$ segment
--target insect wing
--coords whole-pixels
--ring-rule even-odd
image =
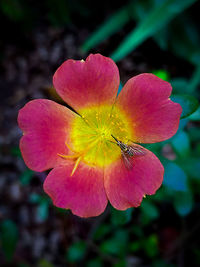
[[[126,169],[131,170],[133,166],[133,157],[132,157],[128,155],[124,152],[121,150],[122,158],[124,164],[126,168]]]
[[[133,157],[144,156],[146,153],[145,149],[142,147],[138,145],[134,144],[133,144],[129,146],[129,154],[133,155],[131,156]]]
[[[133,166],[134,162],[134,158],[137,157],[144,156],[146,153],[145,149],[142,147],[138,145],[134,144],[128,146],[128,150],[127,151],[123,151],[121,148],[122,159],[125,166],[128,170],[131,170]]]

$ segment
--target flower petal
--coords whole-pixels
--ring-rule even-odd
[[[87,57],[86,61],[80,60],[76,61],[71,59],[64,62],[57,70],[54,75],[53,80],[54,86],[57,92],[63,99],[67,103],[73,107],[77,111],[82,108],[87,106],[103,104],[105,103],[108,104],[113,103],[116,97],[119,84],[119,72],[117,67],[115,63],[109,58],[103,56],[99,54],[91,55]]]
[[[105,172],[105,176],[104,183],[107,196],[112,205],[117,209],[124,210],[131,207],[135,207],[139,206],[141,202],[143,197],[147,194],[149,195],[154,194],[161,184],[163,179],[164,169],[158,158],[150,151],[145,149],[146,153],[144,156],[137,157],[133,158],[133,166],[131,170],[127,170],[124,164],[121,159],[114,163],[110,166],[106,168]]]
[[[179,104],[172,102],[169,98],[172,89],[170,84],[167,82],[162,80],[155,75],[146,73],[134,77],[127,82],[119,95],[117,99],[117,104],[126,112],[129,117],[131,121],[134,142],[143,143],[150,143],[159,142],[167,139],[173,136],[177,131],[182,110],[181,106]]]
[[[67,165],[60,166],[52,170],[47,177],[44,183],[44,189],[47,194],[51,197],[55,206],[62,208],[71,209],[73,214],[77,215],[81,217],[88,217],[97,216],[103,212],[106,207],[107,203],[107,199],[103,183],[103,170],[88,166],[81,162],[72,177],[70,175],[75,163],[67,161]]]
[[[77,115],[69,110],[69,109],[54,102],[49,100],[43,99],[39,99],[28,102],[19,112],[18,119],[19,128],[20,127],[24,134],[20,142],[20,149],[25,162],[28,167],[33,170],[38,171],[48,170],[46,169],[52,168],[64,160],[58,156],[58,153],[62,154],[66,154],[68,150],[65,143],[68,139],[68,133],[72,119]]]

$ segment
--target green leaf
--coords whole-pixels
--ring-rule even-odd
[[[168,30],[168,42],[169,42],[168,46],[170,50],[172,50],[174,54],[192,63],[193,64],[199,64],[200,58],[199,40],[199,36],[198,29],[192,19],[187,14],[183,14],[177,18],[169,25]]]
[[[18,230],[16,225],[13,221],[9,220],[6,220],[2,222],[0,226],[0,237],[2,249],[4,253],[5,257],[8,262],[11,262],[15,251],[18,239]]]
[[[46,199],[42,199],[38,207],[37,208],[37,212],[39,217],[41,221],[45,221],[48,217],[49,213],[49,201]]]
[[[105,253],[116,255],[123,254],[126,250],[126,246],[128,242],[128,232],[124,230],[118,230],[113,237],[104,241],[100,246],[101,251]]]
[[[180,77],[176,77],[178,78],[171,79],[170,82],[173,89],[173,92],[176,93],[188,93],[188,85],[189,81],[184,78]]]
[[[179,131],[174,137],[170,139],[171,141],[172,146],[177,154],[181,157],[187,157],[189,155],[190,149],[190,142],[189,137],[187,133],[183,131]]]
[[[188,123],[188,118],[184,118],[186,119],[181,119],[179,123],[179,127],[178,131],[180,131],[184,130]]]
[[[37,204],[38,204],[37,209],[37,214],[41,221],[45,221],[48,218],[49,212],[50,199],[48,197],[34,193],[32,193],[29,198],[30,203]]]
[[[101,224],[96,230],[96,232],[94,234],[94,239],[97,240],[103,239],[105,236],[106,235],[111,231],[111,225],[109,224]]]
[[[148,38],[152,36],[171,21],[174,18],[180,13],[193,4],[197,0],[165,0],[160,3],[153,8],[150,12],[138,25],[125,39],[114,52],[111,56],[113,60],[118,61],[124,57],[132,51],[139,45]]]
[[[137,236],[139,240],[140,239],[144,237],[143,228],[142,229],[140,225],[133,225],[131,229],[133,234]]]
[[[192,114],[192,113],[196,111],[199,105],[198,100],[194,97],[191,95],[181,94],[177,95],[173,95],[170,97],[172,101],[180,104],[183,110],[182,109],[181,119],[185,118]]]
[[[145,240],[144,244],[144,248],[148,256],[148,257],[153,258],[157,255],[159,250],[158,249],[158,239],[157,235],[153,234],[151,235]]]
[[[123,88],[123,86],[121,82],[120,82],[117,94],[118,96],[119,94]]]
[[[180,191],[184,192],[188,191],[187,177],[184,171],[177,164],[168,161],[164,163],[165,172],[164,175],[164,179],[163,183],[169,190],[176,191]]]
[[[200,83],[200,65],[199,60],[200,62],[200,55],[199,57],[198,63],[197,65],[194,72],[193,73],[192,77],[189,83],[188,89],[190,92],[194,92]],[[200,54],[200,50],[199,53]]]
[[[131,221],[132,213],[133,209],[130,209],[132,208],[125,210],[127,211],[123,211],[117,210],[113,208],[111,208],[111,222],[115,225],[122,225],[126,224]]]
[[[200,127],[192,127],[188,129],[188,133],[192,142],[196,142],[197,146],[195,145],[193,152],[195,151],[198,145],[200,134]]]
[[[21,152],[18,146],[14,147],[12,147],[11,150],[11,155],[21,158],[22,158]]]
[[[82,45],[81,49],[85,52],[87,52],[92,48],[94,47],[102,41],[106,39],[110,36],[116,32],[121,28],[128,22],[130,18],[129,13],[129,5],[128,5],[118,11],[109,17],[109,19],[107,20],[100,26],[98,30],[93,33],[86,42]]]
[[[181,93],[183,94],[187,93],[188,94],[195,93],[195,92],[197,88],[200,83],[200,64],[197,64],[195,67],[195,69],[192,76],[190,80],[187,80],[184,78],[179,77],[179,78],[172,79],[170,82],[173,88],[173,92]],[[199,52],[200,54],[200,51]]]
[[[127,267],[127,259],[124,258],[126,257],[120,257],[120,259],[112,266],[115,267]]]
[[[86,264],[87,267],[103,267],[103,265],[100,258],[97,258],[89,260]]]
[[[187,158],[181,161],[180,163],[185,172],[191,177],[200,182],[200,157],[195,158],[189,157],[191,158]]]
[[[131,252],[135,252],[141,249],[142,247],[141,241],[135,241],[131,243],[130,242],[129,248]]]
[[[141,205],[141,207],[143,218],[142,220],[145,220],[146,217],[148,220],[153,220],[159,217],[159,212],[157,208],[150,200],[146,199],[144,199]]]
[[[193,114],[188,117],[189,120],[196,121],[200,121],[200,106]]]
[[[163,185],[156,193],[157,194],[155,194],[151,196],[151,200],[158,202],[158,203],[165,202],[166,198],[168,198],[169,194],[170,193],[171,196],[171,192],[169,192],[168,191]]]
[[[153,39],[154,37],[154,39],[160,47],[162,50],[167,51],[169,48],[168,41],[169,43],[169,30],[168,28],[170,27],[165,27],[163,28],[154,34]]]
[[[184,216],[188,215],[191,211],[193,207],[193,198],[192,194],[190,190],[186,191],[188,192],[177,192],[175,195],[174,203],[174,207],[176,211],[180,216]]]
[[[69,248],[67,254],[67,259],[70,261],[68,262],[73,262],[80,261],[84,256],[86,252],[86,244],[85,242],[80,240],[81,241],[78,241],[72,244]]]
[[[41,198],[41,195],[40,195],[36,193],[31,193],[29,197],[29,198],[30,203],[36,204],[40,202]]]
[[[121,251],[121,247],[122,243],[121,245],[119,241],[119,243],[115,240],[117,239],[111,238],[113,239],[109,239],[103,242],[102,243],[100,246],[101,251],[107,254],[111,254],[118,255]]]
[[[152,73],[158,77],[166,81],[169,81],[169,73],[165,70],[154,70]]]
[[[21,174],[20,179],[20,181],[22,185],[27,185],[29,184],[31,180],[34,175],[34,172],[32,170],[28,169],[27,169]]]

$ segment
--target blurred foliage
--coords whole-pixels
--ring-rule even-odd
[[[140,1],[131,1],[125,6],[119,10],[106,20],[89,38],[83,45],[82,49],[86,52],[93,48],[101,42],[123,28],[126,23],[133,19],[137,21],[137,24],[133,31],[126,36],[119,46],[112,54],[113,60],[119,60],[135,49],[139,45],[143,43],[148,37],[153,37],[160,47],[160,48],[165,50],[169,49],[184,58],[195,63],[199,64],[199,49],[198,45],[199,41],[198,31],[195,25],[190,20],[181,15],[186,9],[196,2],[196,0],[186,0],[182,1],[178,0],[162,0],[158,1],[154,0],[144,0]]]
[[[154,6],[151,10],[146,16],[142,16],[142,19],[137,26],[129,35],[125,37],[125,39],[116,50],[113,52],[112,57],[115,60],[119,60],[125,56],[133,50],[144,41],[148,38],[151,37],[170,22],[174,18],[185,9],[195,2],[197,0],[191,1],[193,0],[182,0],[184,1],[176,0],[162,0],[164,1],[154,2]],[[145,5],[146,7],[146,2]]]
[[[46,220],[47,220],[47,219],[49,215],[49,210],[50,200],[46,195],[40,196],[42,195],[32,193],[30,196],[30,200],[29,198],[30,203],[38,205],[37,206],[37,215],[40,221],[42,222]]]
[[[190,115],[196,111],[199,105],[198,100],[194,97],[191,95],[186,95],[181,94],[177,95],[173,95],[170,97],[172,101],[173,101],[180,104],[181,105],[183,110],[181,115],[181,119],[188,117]]]
[[[169,81],[170,77],[168,76],[170,76],[168,72],[164,70],[155,70],[151,72],[153,73],[153,74],[162,79],[166,81]]]
[[[45,259],[41,259],[38,263],[38,267],[54,267],[54,265],[52,263]]]
[[[86,252],[86,243],[83,241],[77,241],[72,244],[68,250],[67,254],[66,256],[68,261],[71,262],[76,262],[82,260]]]
[[[20,177],[20,181],[22,185],[28,185],[33,177],[34,176],[34,172],[31,170],[27,168],[21,175]]]
[[[9,220],[5,220],[0,223],[0,243],[5,256],[5,258],[7,262],[11,262],[16,249],[16,247],[18,239],[18,230],[16,225],[13,221]]]
[[[74,22],[72,18],[73,16],[81,18],[84,18],[92,11],[89,9],[90,5],[89,3],[79,0],[72,1],[68,0],[47,0],[43,1],[19,0],[0,0],[0,20],[6,22],[8,28],[13,26],[18,28],[18,31],[26,32],[31,29],[38,25],[38,21],[41,23],[46,22],[55,27],[63,27],[67,25],[72,25]]]

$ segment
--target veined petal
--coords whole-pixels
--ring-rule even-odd
[[[71,173],[74,166],[73,162],[67,162],[67,165],[60,166],[52,170],[47,177],[44,183],[44,189],[47,194],[51,197],[55,206],[62,208],[71,209],[73,214],[77,215],[81,217],[87,217],[98,216],[103,212],[106,207],[107,203],[107,199],[103,183],[103,169],[88,166],[81,162],[75,172],[71,177]]]
[[[107,196],[112,205],[117,209],[124,210],[131,207],[135,207],[139,206],[141,202],[143,197],[147,194],[149,195],[154,194],[161,184],[163,179],[164,169],[158,158],[151,152],[145,148],[146,153],[144,156],[138,157],[133,158],[133,166],[131,170],[128,170],[125,166],[122,160],[120,159],[109,166],[105,170],[105,176],[104,183]]]
[[[54,75],[53,79],[53,83],[57,93],[61,96],[63,100],[71,106],[77,111],[87,106],[113,103],[116,97],[117,92],[119,84],[119,72],[117,67],[113,60],[109,58],[103,56],[99,54],[91,55],[87,57],[86,61],[80,60],[76,61],[71,59],[64,62],[57,70]]]
[[[169,98],[172,89],[170,84],[167,82],[162,80],[155,75],[146,73],[134,77],[127,82],[119,95],[117,99],[116,105],[121,107],[126,112],[130,119],[132,123],[133,139],[132,141],[140,143],[150,143],[159,142],[167,139],[173,136],[177,131],[182,110],[181,106],[179,104],[172,102]]]
[[[20,149],[25,162],[28,167],[33,170],[38,171],[43,171],[54,167],[62,162],[64,160],[57,154],[67,154],[68,149],[65,143],[68,139],[69,130],[72,119],[77,115],[71,111],[67,108],[56,103],[52,101],[44,99],[39,99],[28,102],[19,112],[18,119],[19,128],[20,127],[24,134],[20,141]]]

